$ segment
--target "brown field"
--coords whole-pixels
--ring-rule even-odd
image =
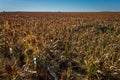
[[[120,78],[120,12],[0,12],[0,68],[0,80],[119,80]]]

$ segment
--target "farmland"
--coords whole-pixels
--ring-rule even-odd
[[[0,79],[3,80],[116,80],[120,79],[120,12],[1,12],[0,15]]]

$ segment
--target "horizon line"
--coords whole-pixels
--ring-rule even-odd
[[[25,10],[21,11],[7,11],[3,10],[5,11],[0,11],[1,12],[120,12],[120,11],[26,11],[28,10],[24,11]]]

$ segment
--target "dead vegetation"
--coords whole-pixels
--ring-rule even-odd
[[[6,13],[0,13],[0,69],[0,79],[3,80],[87,80],[119,80],[120,78],[120,13],[10,13],[4,12]]]

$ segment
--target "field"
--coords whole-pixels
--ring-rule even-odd
[[[0,12],[0,80],[119,80],[120,78],[120,12],[64,12]]]

